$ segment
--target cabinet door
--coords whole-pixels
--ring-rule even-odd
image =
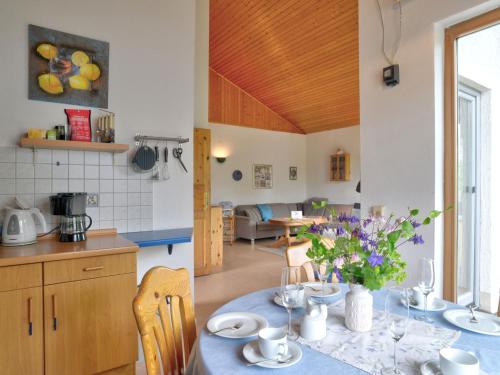
[[[136,273],[71,282],[44,286],[45,348],[45,375],[87,375],[99,373],[135,362],[137,357],[137,345],[138,339],[132,307],[132,301],[136,292]]]
[[[0,373],[22,375],[43,375],[43,344],[42,291],[42,287],[31,288],[4,292],[0,292]]]

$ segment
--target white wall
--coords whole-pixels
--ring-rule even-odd
[[[254,129],[223,125],[214,125],[210,124],[212,135],[212,153],[217,154],[218,151],[227,152],[228,156],[226,162],[220,165],[212,156],[212,203],[216,204],[222,201],[232,201],[234,205],[243,204],[285,202],[302,202],[307,198],[306,193],[306,139],[304,135]],[[273,189],[253,189],[253,164],[271,164],[273,168]],[[289,180],[289,166],[296,166],[298,170],[297,180]],[[232,179],[232,172],[236,169],[242,170],[243,176],[242,180],[237,182]]]
[[[382,68],[388,65],[383,56],[381,49],[382,34],[376,0],[359,1],[361,132],[361,173],[363,177],[362,196],[362,208],[366,211],[370,206],[382,204],[387,205],[387,211],[401,215],[405,213],[408,206],[421,208],[425,212],[435,208],[442,208],[443,183],[442,108],[442,31],[443,27],[484,11],[486,6],[493,7],[493,2],[477,0],[401,0],[404,8],[403,35],[398,60],[400,66],[401,82],[399,86],[388,88],[381,83]],[[435,257],[438,275],[442,275],[442,226],[439,221],[436,226],[427,227],[423,232],[426,242],[422,247],[416,248],[410,245],[403,249],[405,259],[410,263],[408,284],[416,284],[416,261],[422,256]],[[390,11],[392,1],[383,0],[386,11]],[[458,14],[483,3],[484,8],[477,8],[463,14]],[[437,286],[439,291],[442,282],[440,278]]]
[[[27,100],[28,45],[28,23],[110,42],[109,108],[117,113],[116,125],[117,142],[132,143],[132,137],[137,132],[155,135],[192,137],[193,129],[194,87],[195,5],[195,0],[143,1],[126,0],[120,1],[87,0],[84,5],[80,0],[4,0],[0,6],[0,40],[2,81],[0,93],[0,123],[1,133],[0,146],[14,145],[27,127],[41,127],[48,128],[65,121],[63,109],[74,106]],[[192,186],[192,143],[188,143],[183,156],[190,173],[183,173],[177,164],[171,163],[171,180],[154,185],[154,228],[192,227],[193,219]],[[150,265],[182,265],[193,271],[193,244],[175,245],[174,256],[169,257],[165,248],[143,251],[139,256],[139,278]]]
[[[359,126],[351,127],[310,134],[306,135],[307,171],[307,197],[320,197],[328,198],[329,202],[343,204],[353,204],[360,201],[360,196],[355,190],[357,184],[360,179],[360,142],[359,138],[360,130]],[[330,181],[330,156],[336,152],[338,148],[342,148],[345,152],[350,153],[351,161],[351,177],[350,181],[344,182],[334,182]]]

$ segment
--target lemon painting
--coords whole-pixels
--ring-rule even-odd
[[[78,105],[91,107],[108,108],[109,43],[101,41],[29,24],[29,99]]]

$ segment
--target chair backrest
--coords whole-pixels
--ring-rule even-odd
[[[296,243],[286,248],[286,258],[288,267],[300,267],[304,270],[306,275],[307,281],[311,282],[315,281],[314,271],[311,264],[311,260],[306,253],[312,244],[310,240],[299,243]],[[289,282],[301,282],[301,280],[296,280],[297,276],[293,274],[294,280],[289,280]]]
[[[190,353],[196,337],[196,331],[194,311],[190,286],[189,272],[185,269],[174,270],[164,267],[154,267],[147,272],[143,278],[138,293],[133,302],[133,308],[142,342],[147,371],[147,375],[156,375],[179,374],[183,373],[188,361]]]

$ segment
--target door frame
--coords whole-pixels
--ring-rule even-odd
[[[457,174],[457,131],[456,127],[457,113],[457,89],[458,85],[457,64],[457,39],[464,36],[496,24],[500,22],[500,7],[493,10],[450,27],[445,30],[444,83],[444,199],[445,207],[456,207],[457,203],[456,178]],[[456,302],[457,296],[457,281],[456,269],[457,265],[456,242],[457,228],[456,209],[444,216],[444,251],[443,274],[443,297],[447,300]]]

